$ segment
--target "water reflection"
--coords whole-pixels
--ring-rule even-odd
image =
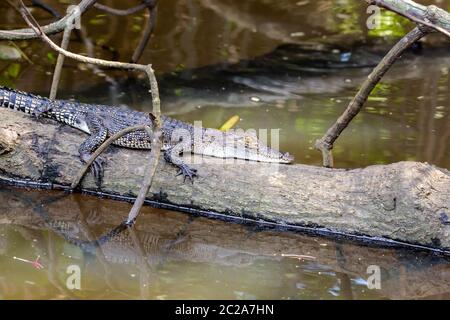
[[[0,194],[0,207],[2,214],[0,229],[0,293],[2,298],[88,298],[177,299],[181,298],[278,299],[295,299],[316,298],[345,299],[388,298],[392,299],[445,297],[450,288],[450,266],[447,259],[425,253],[393,249],[379,249],[295,234],[255,229],[244,225],[232,224],[160,210],[145,208],[135,229],[117,228],[126,215],[129,205],[85,196],[46,192],[45,201],[42,192],[2,187]],[[381,290],[369,290],[365,284],[368,278],[367,267],[376,264],[381,267]],[[65,272],[71,264],[81,268],[81,290],[69,290],[65,284],[69,275]],[[13,258],[33,260],[38,256],[45,269],[40,270],[27,263]]]

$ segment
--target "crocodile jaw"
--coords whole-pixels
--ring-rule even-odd
[[[237,146],[232,144],[226,145],[213,144],[205,145],[201,150],[194,151],[194,153],[199,153],[204,155],[209,156],[220,158],[231,158],[262,162],[275,163],[291,163],[294,161],[294,157],[288,153],[283,153],[269,147],[261,144],[258,148],[254,148],[247,146]]]

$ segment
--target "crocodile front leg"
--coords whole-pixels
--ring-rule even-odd
[[[183,160],[179,157],[180,153],[176,151],[174,147],[173,147],[166,150],[164,152],[164,159],[169,163],[179,168],[179,172],[176,176],[183,175],[184,179],[184,183],[188,177],[189,178],[193,184],[193,178],[197,176],[197,169],[190,168]]]
[[[85,163],[89,160],[91,156],[95,151],[106,139],[108,135],[108,131],[106,127],[102,123],[101,119],[89,113],[86,117],[86,123],[88,128],[90,132],[90,136],[83,142],[79,148],[79,155],[82,162]],[[98,157],[94,161],[91,167],[91,170],[94,175],[97,185],[100,189],[102,183],[103,175],[103,170],[104,160]]]

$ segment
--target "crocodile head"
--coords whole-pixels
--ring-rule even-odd
[[[244,132],[231,130],[226,132],[221,132],[218,138],[218,131],[215,129],[214,138],[210,136],[206,135],[206,142],[202,153],[209,156],[225,158],[232,158],[263,162],[280,163],[293,163],[294,157],[288,153],[284,153],[268,146],[264,142],[257,138],[256,133],[251,131]]]

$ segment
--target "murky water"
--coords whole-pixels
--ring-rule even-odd
[[[2,187],[0,191],[0,298],[97,298],[168,299],[172,298],[289,299],[448,298],[450,274],[448,261],[430,254],[397,249],[375,248],[287,232],[265,230],[146,207],[133,233],[126,229],[118,235],[105,236],[120,223],[130,208],[129,204],[79,195],[65,196],[56,192],[35,191]],[[237,127],[280,129],[280,148],[294,154],[298,163],[320,164],[320,154],[312,148],[313,143],[342,112],[371,68],[325,67],[312,63],[322,58],[346,57],[350,53],[360,67],[371,62],[361,60],[385,50],[412,25],[385,13],[382,27],[374,31],[365,27],[366,14],[363,2],[356,0],[334,1],[180,1],[161,1],[155,33],[140,62],[151,62],[158,73],[162,90],[162,111],[185,121],[202,120],[205,126],[218,127],[233,115],[241,117]],[[424,161],[450,169],[449,48],[444,38],[434,35],[427,38],[421,54],[410,54],[393,68],[371,96],[365,108],[337,142],[334,150],[336,165],[340,167],[357,167],[405,160]],[[59,96],[100,103],[124,103],[139,110],[150,110],[151,104],[139,75],[132,75],[130,81],[124,73],[112,71],[106,73],[118,82],[113,86],[84,65],[68,60],[63,73]],[[114,17],[92,9],[82,21],[99,57],[129,60],[138,42],[146,16],[142,13],[126,17]],[[31,61],[0,62],[0,83],[28,91],[46,94],[49,89],[56,56],[38,40],[16,42]],[[4,18],[0,23],[1,29],[24,26],[20,18],[2,2],[0,9]],[[68,266],[79,266],[81,274],[81,290],[69,290],[66,284]],[[381,266],[381,289],[370,290],[367,286],[369,265]],[[270,63],[278,63],[276,70],[251,61],[272,53]],[[74,35],[70,49],[76,52],[87,52],[82,42]],[[33,12],[44,24],[53,21],[49,15],[35,8]],[[314,44],[315,50],[305,56],[299,55],[306,42]],[[450,1],[423,1],[449,9]],[[107,5],[124,8],[123,1],[101,1]],[[317,51],[319,43],[329,43],[325,53]],[[291,51],[279,46],[287,43],[296,44]],[[65,5],[49,0],[60,11]],[[362,49],[364,54],[358,55],[355,49]],[[39,264],[31,264],[39,256]]]

